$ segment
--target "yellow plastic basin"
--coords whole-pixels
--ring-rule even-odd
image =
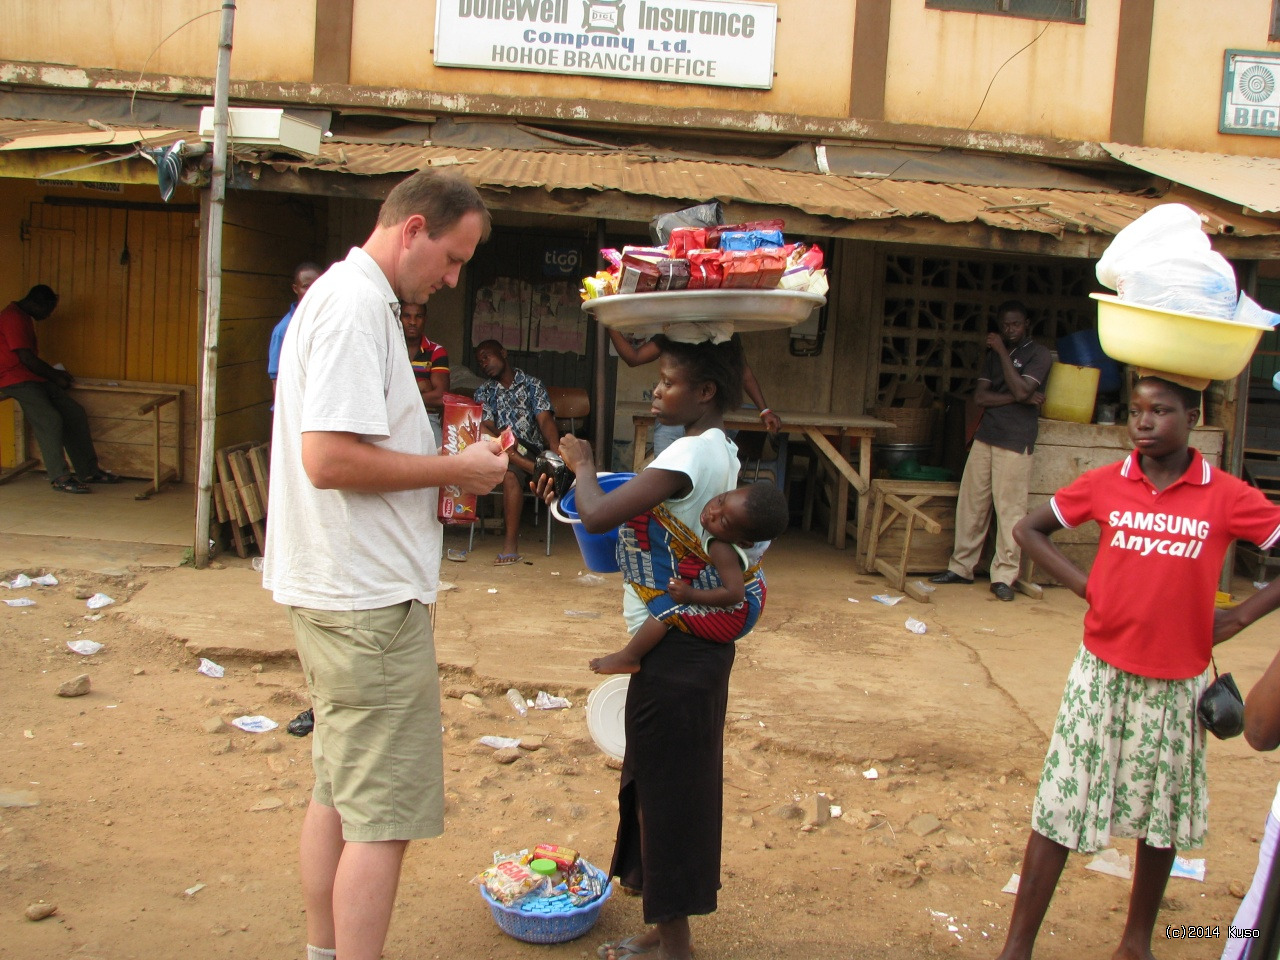
[[[1111,295],[1095,293],[1090,295],[1098,302],[1098,325],[1099,339],[1104,352],[1117,361],[1185,376],[1221,380],[1234,379],[1247,366],[1262,334],[1267,328],[1127,303]]]

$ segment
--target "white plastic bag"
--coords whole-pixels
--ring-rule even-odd
[[[1237,290],[1234,272],[1229,263],[1212,249],[1196,212],[1183,204],[1163,204],[1152,209],[1119,232],[1103,254],[1096,267],[1098,281],[1117,291],[1118,296],[1126,302],[1220,319],[1230,319],[1236,310]]]

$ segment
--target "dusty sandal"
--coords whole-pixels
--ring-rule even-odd
[[[596,949],[597,956],[603,960],[610,960],[611,957],[620,960],[653,952],[657,949],[653,947],[648,948],[640,947],[637,943],[639,936],[632,936],[613,942],[605,942]]]
[[[50,482],[53,489],[58,491],[76,494],[87,494],[91,492],[90,488],[71,476],[67,476],[55,479]]]
[[[122,477],[108,471],[100,470],[89,476],[82,479],[84,483],[93,484],[118,484],[124,481]]]
[[[495,566],[509,565],[521,563],[523,559],[522,555],[515,553],[507,554],[501,552],[493,561]]]
[[[462,563],[467,561],[468,556],[467,551],[450,548],[446,552],[446,558],[450,561]]]

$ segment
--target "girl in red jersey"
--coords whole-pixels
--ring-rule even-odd
[[[1235,538],[1244,538],[1266,549],[1280,539],[1280,510],[1253,487],[1210,466],[1187,441],[1200,413],[1198,393],[1159,377],[1142,377],[1132,391],[1127,430],[1136,450],[1121,462],[1087,472],[1023,519],[1014,530],[1017,541],[1045,572],[1088,601],[1082,646],[1070,672],[1037,792],[1016,902],[1001,960],[1028,958],[1069,851],[1092,852],[1107,847],[1112,836],[1137,838],[1137,855],[1127,920],[1115,958],[1151,958],[1150,940],[1176,850],[1201,846],[1208,826],[1203,732],[1195,708],[1208,681],[1210,653],[1214,640],[1214,599],[1225,550]],[[1050,533],[1093,520],[1100,525],[1099,551],[1088,575],[1077,567],[1049,540]]]

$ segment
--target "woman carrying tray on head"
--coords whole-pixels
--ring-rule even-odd
[[[708,642],[673,629],[643,660],[630,682],[625,712],[626,748],[619,791],[619,827],[610,875],[643,894],[644,922],[655,925],[643,933],[599,947],[598,956],[611,960],[652,952],[656,960],[688,960],[691,956],[689,916],[714,912],[720,883],[723,735],[734,644]],[[742,356],[736,341],[685,343],[660,337],[659,378],[653,392],[653,412],[657,422],[685,427],[685,434],[633,479],[607,494],[599,489],[590,445],[571,436],[562,439],[561,454],[578,479],[575,496],[578,515],[588,532],[604,532],[661,505],[701,538],[700,512],[709,498],[735,488],[739,469],[736,447],[723,433],[723,414],[739,404],[742,381]],[[630,631],[639,628],[649,611],[633,589],[624,590],[623,613]],[[555,496],[542,477],[538,493],[550,502]]]
[[[605,327],[606,332],[620,358],[630,367],[641,366],[657,359],[661,352],[657,339],[651,339],[635,344],[623,333],[614,328]],[[768,406],[753,372],[744,359],[742,365],[742,390],[757,408],[761,419],[771,435],[776,436],[782,425],[781,419]],[[662,453],[674,440],[683,434],[683,424],[664,424],[659,422],[654,425],[652,433],[654,456]],[[735,334],[732,338],[740,343],[739,337]]]

